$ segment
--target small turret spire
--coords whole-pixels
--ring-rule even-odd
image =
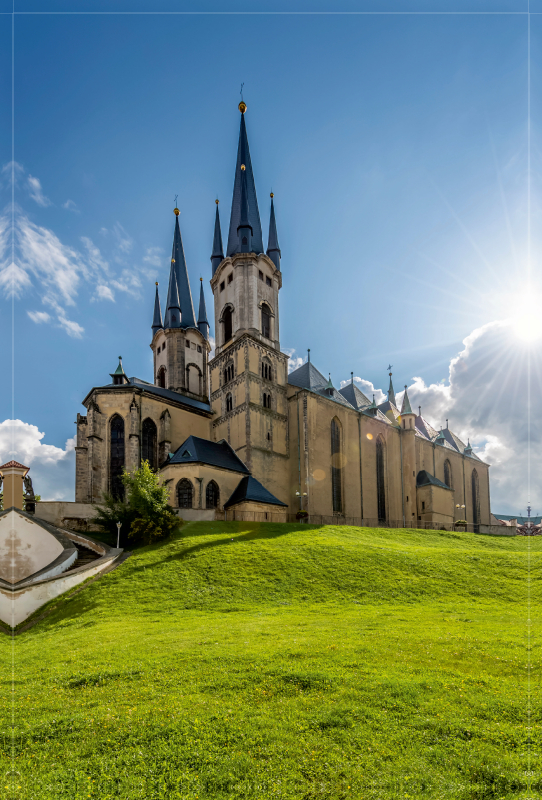
[[[114,373],[109,374],[113,380],[113,384],[118,385],[122,385],[130,382],[129,381],[125,373],[122,362],[122,356],[118,356],[119,363]]]
[[[155,283],[156,288],[154,310],[153,322],[152,326],[153,336],[159,330],[163,328],[162,318],[161,311],[158,288],[158,282]]]
[[[401,411],[401,415],[406,414],[410,414],[414,413],[412,410],[408,396],[406,384],[404,388],[405,390],[402,405]]]
[[[203,280],[204,279],[200,278],[200,297],[198,319],[198,328],[203,335],[208,341],[209,335],[209,324],[207,318],[206,306],[203,288]]]
[[[280,263],[281,255],[276,226],[274,206],[274,195],[272,191],[270,195],[271,199],[270,220],[267,254],[273,262],[278,270],[280,270]]]
[[[212,257],[211,255],[212,271],[213,276],[221,261],[224,259],[219,212],[219,201],[218,198],[215,200],[216,206],[215,222],[214,233]]]
[[[396,400],[393,386],[392,381],[392,373],[390,370],[389,374],[390,382],[389,381],[388,397],[388,401],[396,405]],[[390,367],[387,369],[391,369],[391,365]]]
[[[308,354],[307,359],[308,363],[310,363],[310,348],[308,348],[307,353]]]

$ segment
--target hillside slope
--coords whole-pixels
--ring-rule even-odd
[[[488,537],[464,533],[229,523],[191,523],[174,541],[137,550],[121,567],[55,608],[46,620],[14,640],[16,726],[14,732],[16,768],[11,785],[17,798],[214,798],[386,798],[391,797],[480,798],[527,797],[526,698],[526,612],[530,590],[533,618],[539,603],[526,563],[534,574],[540,563],[539,541]],[[532,651],[531,685],[535,686],[536,651]],[[531,772],[537,768],[536,746],[530,754]],[[5,730],[6,756],[11,732]]]

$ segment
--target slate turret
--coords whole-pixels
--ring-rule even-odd
[[[267,254],[273,262],[278,270],[280,270],[280,263],[281,255],[276,226],[273,195],[272,191],[270,195],[271,199],[270,220]]]

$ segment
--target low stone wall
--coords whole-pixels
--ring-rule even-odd
[[[96,506],[86,503],[63,501],[41,501],[36,503],[35,518],[43,520],[61,528],[67,528],[73,530],[85,531],[98,530],[98,528],[91,523],[92,518],[96,516]]]

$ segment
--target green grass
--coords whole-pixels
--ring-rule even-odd
[[[474,800],[535,797],[540,791],[540,658],[537,633],[540,603],[535,575],[540,563],[541,541],[429,531],[232,523],[191,523],[174,541],[137,550],[122,566],[56,607],[48,618],[13,640],[1,639],[4,688],[2,794],[22,800],[66,800],[132,798],[179,800],[365,798],[432,798]],[[527,592],[531,593],[531,748],[527,741]],[[11,657],[15,679],[11,693]],[[10,704],[15,714],[11,731]]]

